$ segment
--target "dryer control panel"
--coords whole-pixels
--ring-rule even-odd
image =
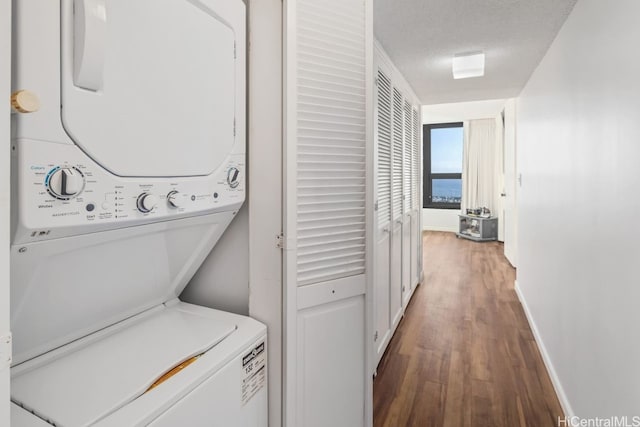
[[[19,185],[18,200],[20,211],[14,242],[25,243],[158,221],[238,209],[245,198],[245,162],[243,154],[231,154],[214,173],[208,176],[152,178],[119,177],[110,173],[90,160],[77,146],[70,144],[59,144],[29,140],[14,140]]]

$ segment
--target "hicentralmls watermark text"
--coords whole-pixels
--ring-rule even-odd
[[[603,418],[595,417],[597,418],[583,418],[575,416],[570,417],[558,417],[558,427],[640,427],[640,416],[636,416],[630,417],[626,416]]]

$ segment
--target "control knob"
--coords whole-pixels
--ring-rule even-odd
[[[239,186],[240,182],[239,178],[240,172],[238,168],[236,167],[232,167],[228,169],[227,177],[227,181],[228,185],[232,188],[235,188]]]
[[[175,208],[179,208],[183,206],[183,201],[181,197],[179,192],[174,190],[174,191],[169,192],[167,195],[167,201],[170,207]]]
[[[83,174],[76,167],[60,167],[53,170],[47,182],[47,188],[52,195],[59,199],[68,200],[74,198],[82,192],[85,183]]]
[[[148,193],[143,193],[138,196],[137,203],[137,207],[140,212],[144,213],[148,213],[152,211],[156,206],[158,202],[158,197],[152,194]]]

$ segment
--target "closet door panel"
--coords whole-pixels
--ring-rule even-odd
[[[372,329],[368,296],[367,269],[370,262],[374,224],[372,192],[373,155],[371,145],[371,125],[372,49],[371,0],[285,0],[285,59],[284,232],[284,406],[285,427],[312,427],[316,426],[355,427],[364,426],[369,414],[370,366]]]
[[[411,204],[412,194],[412,151],[413,136],[412,113],[412,107],[408,100],[405,100],[403,107],[403,120],[402,173],[402,204],[403,208],[402,219],[402,253],[401,257],[402,261],[402,304],[405,308],[410,298],[412,289],[411,270],[411,266],[413,262],[411,249],[412,239],[411,230],[412,214]]]
[[[412,213],[411,236],[411,275],[412,287],[416,287],[420,280],[421,268],[422,264],[421,257],[422,233],[420,227],[421,222],[420,217],[422,209],[420,205],[421,197],[421,164],[420,160],[421,130],[418,108],[414,107],[412,111],[412,126],[413,130],[412,149],[412,175],[411,180],[412,186],[411,199]]]
[[[377,213],[375,269],[376,273],[374,279],[374,309],[375,313],[374,352],[374,362],[376,367],[388,344],[391,334],[390,289],[390,242],[391,220],[391,162],[392,102],[392,88],[390,79],[383,69],[378,68],[376,80],[376,102],[374,139],[376,148],[377,182]]]
[[[392,184],[391,188],[392,214],[391,234],[390,277],[390,307],[392,322],[392,331],[397,325],[403,313],[402,300],[403,293],[402,288],[402,249],[403,227],[403,155],[404,133],[404,100],[401,91],[394,87],[393,92],[392,129]]]

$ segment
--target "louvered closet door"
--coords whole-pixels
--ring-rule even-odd
[[[376,245],[374,287],[374,318],[375,326],[374,339],[375,367],[378,364],[389,342],[391,335],[391,323],[389,299],[390,275],[390,241],[391,219],[391,161],[392,119],[392,91],[391,80],[380,67],[377,72],[375,124],[375,133],[374,138],[377,155],[377,187],[376,191],[378,204],[377,215]]]
[[[411,277],[412,287],[416,286],[420,279],[421,260],[420,255],[421,238],[420,221],[421,210],[419,205],[420,197],[420,127],[418,109],[414,107],[412,110],[412,126],[413,130],[412,147],[412,163],[411,167],[412,171],[411,185],[412,189],[411,194],[411,208],[412,212],[411,225]]]
[[[286,72],[285,208],[285,383],[285,421],[287,427],[336,426],[352,427],[363,426],[365,418],[365,391],[370,385],[367,363],[363,363],[370,354],[365,345],[365,270],[367,263],[367,233],[373,230],[373,201],[367,195],[367,176],[372,165],[373,152],[367,150],[367,126],[373,107],[367,101],[372,85],[371,55],[372,35],[370,17],[372,0],[288,0],[286,4]]]
[[[413,147],[412,149],[413,140],[412,105],[407,101],[404,102],[404,127],[403,150],[403,212],[405,215],[411,213],[411,206],[412,184],[411,180],[412,174],[412,159]]]
[[[412,183],[413,190],[412,195],[412,210],[419,212],[421,209],[420,202],[422,199],[420,194],[421,190],[420,181],[421,183],[421,166],[420,157],[421,149],[420,151],[421,139],[421,127],[418,109],[414,108],[412,113],[413,115],[413,157],[412,172],[413,170]]]
[[[392,167],[392,219],[395,221],[400,221],[403,213],[403,205],[402,201],[403,191],[403,144],[404,140],[403,125],[403,96],[397,88],[393,88],[393,124]]]
[[[408,303],[412,290],[411,269],[412,260],[411,255],[411,226],[412,216],[411,205],[412,183],[411,179],[412,173],[412,148],[413,138],[412,107],[409,101],[405,100],[403,105],[404,121],[403,144],[403,178],[402,182],[403,188],[403,205],[402,228],[402,299],[404,308]]]
[[[402,93],[395,87],[393,88],[392,135],[392,186],[391,191],[392,211],[390,259],[390,307],[393,331],[401,319],[402,313],[402,246],[403,194],[403,155],[404,129],[404,101]]]
[[[388,76],[383,73],[382,70],[378,70],[377,85],[377,136],[376,140],[377,148],[377,164],[378,168],[377,172],[378,228],[383,230],[389,227],[391,220],[391,157],[392,117],[392,93],[391,82]]]

